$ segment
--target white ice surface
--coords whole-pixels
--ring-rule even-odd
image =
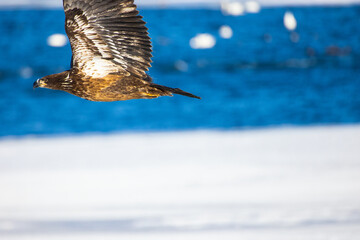
[[[49,138],[8,139],[0,141],[0,233],[12,240],[101,239],[210,239],[358,239],[360,232],[360,126],[345,126],[341,127],[320,127],[219,132],[215,131],[167,133],[151,133]],[[114,221],[132,219],[130,226],[121,229],[106,227],[95,231],[103,237],[97,238],[87,228],[88,221],[100,221],[113,227]],[[85,224],[76,231],[68,226],[75,222]],[[48,222],[48,229],[41,225]],[[66,226],[61,225],[65,220]]]
[[[280,6],[309,5],[338,5],[359,4],[360,0],[257,0],[263,6]],[[135,3],[140,6],[160,6],[185,5],[209,5],[213,6],[220,5],[220,0],[135,0]],[[13,6],[39,7],[58,7],[58,8],[62,7],[62,0],[6,0],[0,0],[0,6],[6,7]],[[247,2],[246,0],[242,0],[243,3]],[[235,1],[237,0],[230,0]]]

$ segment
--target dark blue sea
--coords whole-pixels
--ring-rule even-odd
[[[40,77],[69,69],[71,55],[70,44],[59,48],[48,46],[47,39],[51,34],[64,33],[64,15],[62,10],[0,10],[0,136],[45,135],[104,132],[189,130],[198,129],[236,129],[293,125],[313,125],[350,124],[360,122],[360,6],[350,7],[323,7],[265,8],[259,13],[235,17],[223,15],[220,10],[208,9],[141,9],[153,42],[153,66],[149,73],[156,83],[179,88],[201,96],[202,101],[181,96],[167,97],[151,100],[136,100],[108,103],[90,102],[62,92],[44,89],[32,89],[33,82]],[[198,33],[210,33],[216,38],[216,45],[210,49],[192,49],[188,41]],[[284,12],[291,10],[299,24],[293,33],[285,28],[283,22]],[[219,28],[223,25],[229,25],[233,31],[232,39],[222,39],[219,34]]]

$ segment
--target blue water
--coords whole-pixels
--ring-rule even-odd
[[[360,122],[360,7],[306,7],[302,8],[274,8],[264,9],[258,14],[249,14],[239,17],[225,16],[218,10],[194,9],[141,9],[153,41],[154,59],[150,74],[156,83],[180,88],[203,97],[199,100],[179,96],[158,98],[154,100],[137,100],[109,103],[96,103],[78,98],[66,93],[44,89],[32,89],[32,82],[40,77],[68,69],[71,55],[70,46],[56,48],[48,46],[46,40],[53,33],[64,33],[64,15],[62,10],[0,10],[0,136],[63,134],[95,132],[202,129],[231,129],[288,125],[346,124]],[[190,48],[189,40],[199,33],[210,33],[216,37],[217,43],[213,49],[197,50]],[[283,27],[283,16],[286,10],[291,10],[299,22],[295,33],[291,33]],[[235,33],[231,39],[222,39],[218,32],[221,25],[229,25]],[[178,70],[175,66],[179,59],[187,64],[187,69]]]

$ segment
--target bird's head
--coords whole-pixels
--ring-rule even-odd
[[[39,79],[38,79],[33,83],[33,87],[34,89],[37,88],[46,88],[46,87],[48,83],[48,78],[44,77]]]
[[[64,90],[65,85],[69,84],[69,71],[66,71],[61,73],[49,75],[36,80],[33,84],[33,88],[46,88],[58,90]]]

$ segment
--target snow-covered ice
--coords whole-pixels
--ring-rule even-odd
[[[313,5],[340,5],[359,4],[360,0],[259,0],[255,1],[262,6],[280,6]],[[134,2],[140,6],[169,6],[178,5],[182,6],[187,5],[209,5],[213,6],[220,5],[220,2],[229,0],[138,0]],[[6,7],[13,6],[39,7],[51,8],[55,7],[59,8],[62,7],[62,0],[14,0],[10,1],[6,0],[0,0],[0,6]],[[239,2],[246,4],[247,1],[243,0],[239,0]],[[231,0],[231,2],[235,2],[237,0]]]
[[[46,138],[5,139],[0,142],[0,234],[11,240],[54,239],[100,239],[120,239],[218,239],[223,236],[230,239],[355,239],[360,232],[360,126],[292,128],[240,131],[211,131],[160,133],[148,133]]]

